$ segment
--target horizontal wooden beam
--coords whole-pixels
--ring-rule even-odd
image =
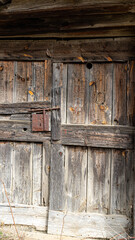
[[[4,104],[0,104],[0,114],[7,115],[16,114],[31,113],[33,109],[34,110],[39,109],[51,108],[51,103],[49,102],[43,101],[41,102],[24,102],[20,103]]]
[[[121,149],[133,149],[134,145],[134,134],[135,128],[126,126],[106,126],[86,125],[68,125],[64,124],[66,125],[62,125],[61,132],[61,140],[63,145],[87,146],[94,147],[112,148]]]
[[[95,213],[73,213],[69,212],[55,211],[49,210],[48,232],[48,233],[53,234],[57,234],[57,235],[61,234],[61,230],[63,235],[70,236],[80,237],[87,238],[107,238],[109,239],[115,236],[115,235],[119,235],[122,239],[126,237],[125,233],[129,231],[131,225],[130,221],[131,220],[126,217],[128,216],[120,215],[107,215]]]
[[[107,61],[105,62],[112,61],[125,61],[134,58],[135,54],[135,37],[131,38],[120,38],[88,39],[82,40],[84,39],[76,40],[33,40],[0,40],[0,60],[39,60],[52,59],[53,62],[68,62],[72,61],[81,62],[80,57],[84,62],[91,61]]]
[[[16,120],[18,119],[4,120],[0,120],[0,140],[3,141],[12,141],[29,142],[43,142],[50,138],[51,136],[50,132],[32,132],[32,128],[30,119],[30,115],[29,118],[29,120],[26,120],[24,119],[29,117],[27,116],[23,117],[21,118],[23,119]]]
[[[49,1],[36,1],[34,0],[30,1],[26,0],[24,1],[12,0],[7,7],[1,7],[0,16],[0,36],[32,36],[35,34],[48,34],[49,37],[53,37],[54,34],[59,35],[57,34],[65,35],[71,37],[76,37],[76,34],[82,37],[87,36],[88,37],[101,36],[103,37],[106,36],[135,36],[133,29],[131,29],[135,27],[135,1],[120,1],[110,0],[100,1],[96,0],[90,1],[86,0],[76,1],[67,1],[57,0],[54,2],[53,0]],[[119,28],[116,30],[118,31],[116,34],[115,28]],[[109,28],[108,30],[105,28]]]
[[[46,207],[41,206],[37,206],[18,204],[11,204],[11,206],[14,218],[16,225],[22,225],[35,227],[37,230],[46,231],[47,229],[48,210],[48,208]],[[2,223],[5,225],[12,225],[13,223],[13,221],[10,208],[8,204],[7,204],[0,203],[0,214],[1,218],[0,219],[0,223]]]

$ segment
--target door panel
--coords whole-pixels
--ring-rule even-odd
[[[133,182],[133,142],[134,128],[129,127],[133,125],[133,111],[134,99],[132,90],[127,87],[133,82],[130,65],[134,66],[133,63],[93,63],[91,70],[84,64],[71,64],[53,63],[53,81],[59,80],[59,84],[55,88],[55,93],[57,88],[61,86],[61,127],[60,120],[55,119],[56,123],[59,121],[59,128],[61,132],[58,136],[57,148],[58,156],[53,153],[51,159],[50,188],[50,201],[49,212],[48,233],[61,234],[61,230],[66,235],[102,238],[111,238],[118,234],[122,237],[126,236],[126,231],[129,233],[132,227],[133,188],[128,186]],[[54,185],[55,178],[55,199],[53,195]],[[55,149],[56,142],[51,142]],[[59,167],[58,171],[55,171],[57,165]],[[53,94],[53,100],[55,100],[55,94]],[[55,131],[55,128],[51,131]],[[63,149],[61,154],[61,148]]]
[[[32,225],[41,230],[45,230],[47,226],[47,216],[49,197],[49,177],[50,155],[50,150],[51,146],[50,141],[50,131],[46,132],[32,132],[32,111],[35,110],[51,107],[51,71],[52,73],[51,65],[51,61],[40,61],[36,62],[32,61],[24,61],[26,62],[18,61],[2,61],[0,64],[0,110],[0,174],[1,178],[0,185],[0,210],[2,217],[1,221],[2,221],[6,224],[12,224],[12,219],[10,216],[10,209],[8,204],[7,195],[13,210],[16,224]],[[22,212],[26,210],[28,211],[27,215],[22,216]],[[34,219],[30,219],[32,215]]]

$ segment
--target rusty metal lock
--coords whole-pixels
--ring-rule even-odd
[[[50,120],[49,116],[46,112],[44,108],[43,111],[42,109],[43,113],[32,113],[32,131],[35,132],[39,132],[39,131],[41,132],[46,131],[50,131],[49,126],[49,120]]]

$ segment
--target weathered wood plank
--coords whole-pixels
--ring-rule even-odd
[[[127,98],[126,88],[127,84],[127,63],[123,64],[117,63],[118,64],[114,64],[114,71],[113,88],[113,115],[112,124],[117,125],[126,125],[127,121],[127,108],[126,104]]]
[[[61,210],[65,209],[65,188],[64,184],[65,180],[65,175],[64,177],[65,169],[64,151],[64,147],[58,144],[52,144],[51,160],[50,179],[50,194],[49,209],[52,210]]]
[[[44,87],[44,101],[52,102],[51,101],[51,99],[52,95],[51,97],[52,82],[52,61],[50,60],[45,60],[45,72]]]
[[[88,153],[88,176],[87,195],[87,212],[94,212],[107,214],[109,213],[110,201],[110,170],[111,154],[111,150],[107,149],[95,148],[89,148]]]
[[[33,85],[34,83],[35,93],[36,99],[34,100],[39,101],[43,101],[44,88],[45,74],[45,63],[43,62],[34,62],[33,65],[34,77],[33,75],[34,79],[34,81]]]
[[[75,124],[77,125],[62,125],[61,140],[62,144],[65,145],[73,145],[97,147],[113,148],[132,149],[133,149],[133,142],[134,128],[125,126],[107,126],[83,125],[79,125]]]
[[[134,164],[133,151],[113,150],[112,153],[112,160],[111,179],[111,202],[110,209],[111,213],[116,214],[120,214],[128,216],[131,220],[133,217],[133,198],[134,190],[133,186],[134,176]]]
[[[32,145],[32,185],[33,199],[32,204],[35,205],[39,206],[42,205],[42,169],[43,153],[43,148],[42,144],[34,143]]]
[[[0,190],[0,202],[3,203],[7,202],[7,199],[5,194],[4,187],[2,183],[3,182],[6,188],[7,193],[10,201],[10,202],[14,201],[12,199],[12,143],[4,142],[0,142]]]
[[[65,183],[63,183],[65,187],[65,193],[66,197],[65,210],[72,212],[84,212],[86,211],[87,197],[87,154],[87,148],[81,147],[67,147],[65,153]]]
[[[11,205],[15,221],[16,224],[19,225],[32,226],[36,228],[37,230],[46,231],[47,229],[48,210],[48,208],[47,207],[37,206],[28,205],[18,204],[14,204],[16,203],[12,204]],[[0,222],[6,224],[4,225],[9,225],[13,224],[13,221],[10,209],[11,208],[7,205],[9,204],[1,204],[0,202],[0,213],[1,219],[0,217]]]
[[[27,102],[17,103],[13,103],[9,105],[10,104],[0,104],[0,114],[3,115],[1,114],[6,115],[17,114],[21,113],[19,114],[26,113],[31,113],[31,111],[35,109],[35,110],[38,109],[51,108],[51,106],[50,102],[46,101],[43,101],[39,102]]]
[[[15,203],[26,204],[30,204],[30,197],[32,189],[31,190],[30,168],[30,159],[31,149],[31,145],[27,143],[14,143],[13,149],[14,153],[13,164],[13,202]]]
[[[93,64],[92,69],[90,69],[90,73],[89,92],[89,120],[88,122],[92,124],[111,124],[112,112],[112,83],[113,69],[113,65],[111,64]]]
[[[58,63],[53,64],[53,81],[52,98],[52,107],[60,107],[61,105],[61,93],[62,81],[63,77],[61,73],[61,68],[64,66],[60,63]],[[58,140],[60,139],[61,129],[61,111],[59,110],[57,110],[52,112],[52,140]]]
[[[87,97],[86,95],[87,83],[89,79],[89,71],[84,64],[68,64],[68,85],[67,104],[67,123],[76,124],[81,124],[85,123],[87,116]]]
[[[23,118],[20,120],[12,119],[14,120],[0,120],[0,140],[10,141],[14,141],[37,142],[43,142],[47,139],[51,137],[51,133],[49,132],[32,132],[31,125],[31,121],[29,116],[29,120]],[[27,116],[26,117],[27,119]]]
[[[130,228],[131,224],[129,219],[124,215],[108,215],[93,213],[76,213],[56,211],[49,210],[49,212],[48,233],[57,234],[61,234],[61,230],[63,234],[63,235],[79,237],[88,238],[109,238],[113,237],[118,234],[120,234],[120,238],[122,238],[126,237],[126,236],[125,232],[124,235],[122,232],[126,231],[128,232]]]
[[[129,38],[131,37],[126,38],[114,38],[94,39],[90,39],[66,40],[62,40],[58,41],[54,40],[20,40],[22,41],[16,40],[0,40],[0,59],[11,60],[43,60],[53,58],[54,61],[81,61],[77,58],[82,56],[87,63],[87,60],[92,61],[104,61],[108,62],[107,56],[113,61],[122,60],[126,61],[130,58],[134,58],[135,52],[135,47],[134,49],[135,42],[135,38]],[[103,33],[104,35],[104,30]]]
[[[45,206],[49,206],[49,194],[50,188],[49,190],[50,184],[50,171],[51,165],[50,167],[51,163],[51,142],[48,140],[46,140],[43,144],[43,159],[42,176],[42,205]]]
[[[15,75],[15,87],[14,92],[15,90],[14,94],[15,96],[14,98],[14,102],[26,102],[27,100],[27,80],[26,76],[27,72],[27,63],[25,62],[16,62],[15,65],[16,63],[16,68],[14,73]]]
[[[130,63],[129,61],[128,68],[129,68],[128,72],[127,85],[127,124],[131,126],[135,126],[135,61],[131,61]]]
[[[119,10],[120,11],[129,12],[131,11],[132,13],[132,7],[134,10],[134,0],[131,1],[131,0],[127,2],[128,1],[122,0],[117,0],[117,2],[114,0],[103,0],[105,1],[99,0],[91,0],[93,1],[86,0],[82,0],[78,2],[70,1],[71,2],[67,1],[57,0],[55,2],[52,0],[44,2],[41,0],[40,0],[37,2],[36,0],[32,0],[30,3],[28,0],[24,0],[23,3],[23,5],[21,1],[13,0],[8,6],[7,8],[3,8],[3,12],[10,13],[10,12],[15,13],[19,13],[23,11],[37,11],[42,10],[46,11],[51,10],[49,11],[54,11],[62,9],[64,10],[65,9],[73,10],[75,8],[81,9],[85,8],[89,9],[87,8],[98,10],[96,9],[101,9],[101,7],[104,7],[105,8],[104,12],[105,11],[107,6],[110,7],[108,8],[115,7],[117,12],[117,6]],[[1,0],[1,2],[8,1],[6,0]]]

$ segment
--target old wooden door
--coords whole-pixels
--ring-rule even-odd
[[[51,233],[83,237],[104,238],[110,238],[116,236],[121,238],[131,231],[133,223],[133,218],[132,214],[133,210],[133,126],[135,124],[134,115],[134,88],[135,80],[134,78],[135,66],[134,62],[101,63],[99,62],[91,64],[65,63],[53,63],[53,106],[60,105],[61,111],[54,112],[52,118],[52,153],[51,160],[49,213],[48,232]]]
[[[33,62],[27,61],[23,62],[19,61],[1,61],[0,64],[0,221],[6,224],[12,224],[13,222],[7,198],[9,199],[12,209],[16,224],[29,225],[33,226],[41,230],[46,230],[48,206],[48,188],[49,160],[49,155],[48,155],[50,143],[49,144],[50,132],[32,132],[31,121],[31,109],[45,108],[50,106],[51,98],[50,92],[51,90],[51,61],[45,61]]]

